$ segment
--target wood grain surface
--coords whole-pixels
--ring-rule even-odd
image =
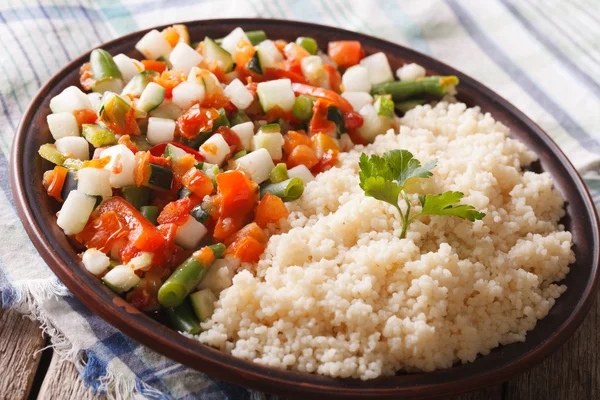
[[[79,374],[74,364],[68,361],[61,361],[57,354],[54,353],[49,367],[44,379],[37,398],[39,400],[89,400],[102,398],[93,394],[91,390],[84,385],[82,380],[79,379]]]

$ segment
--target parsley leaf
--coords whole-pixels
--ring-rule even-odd
[[[407,150],[392,150],[384,154],[383,157],[391,170],[394,178],[402,188],[410,180],[414,178],[430,178],[433,174],[430,170],[436,167],[437,161],[436,159],[432,160],[421,166],[420,161],[415,158],[412,153]]]
[[[472,222],[483,218],[485,214],[477,211],[472,205],[456,205],[465,195],[461,192],[455,192],[449,191],[444,193],[436,195],[427,194],[426,196],[419,198],[422,206],[422,210],[420,214],[425,215],[440,215],[455,216],[463,219],[467,219]]]
[[[383,158],[376,155],[369,157],[363,153],[360,158],[359,165],[360,169],[359,173],[360,185],[366,195],[391,204],[397,207],[398,197],[402,189],[393,179],[392,171],[389,166]]]

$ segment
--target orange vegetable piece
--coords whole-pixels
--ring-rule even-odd
[[[212,180],[206,174],[199,170],[195,168],[190,168],[183,176],[181,180],[183,185],[191,191],[200,198],[204,198],[206,195],[210,195],[213,191],[214,187]]]
[[[176,29],[172,27],[166,27],[162,32],[163,37],[168,41],[171,47],[175,47],[177,44],[180,38],[180,36]]]
[[[289,212],[280,198],[268,192],[259,203],[256,210],[254,221],[262,228],[266,228],[267,224],[278,222],[282,218],[286,218],[289,216]]]
[[[310,138],[306,135],[304,131],[289,131],[284,137],[284,143],[283,148],[284,154],[290,155],[294,148],[302,144],[303,145],[311,146],[312,144]]]
[[[364,55],[362,51],[361,44],[359,41],[333,41],[328,43],[328,56],[339,66],[345,68],[358,64],[360,60]]]
[[[294,148],[287,158],[286,162],[287,168],[292,168],[299,165],[304,165],[309,169],[318,163],[319,159],[315,153],[315,151],[309,146],[302,144]]]
[[[170,224],[181,225],[186,221],[190,211],[193,207],[190,197],[184,197],[184,198],[168,203],[163,209],[157,218],[157,222],[162,225],[166,224]]]
[[[75,239],[89,248],[96,248],[103,252],[109,251],[115,242],[128,234],[128,230],[124,223],[115,211],[111,211],[105,213],[90,221],[80,233],[76,235]]]
[[[166,62],[154,60],[141,60],[142,64],[144,65],[144,69],[147,70],[152,70],[161,73],[167,69],[167,65]]]
[[[98,118],[96,113],[92,110],[86,109],[80,109],[82,110],[77,110],[73,111],[73,114],[77,121],[79,125],[80,126],[84,124],[92,124],[96,122],[97,118]]]
[[[190,139],[194,139],[198,134],[212,130],[214,123],[214,121],[220,117],[218,110],[214,108],[207,108],[201,107],[197,104],[193,106],[185,113],[178,118],[176,122],[176,133],[180,136]]]
[[[232,255],[237,258],[242,262],[254,263],[258,261],[266,246],[265,244],[261,243],[255,239],[251,237],[245,237],[233,243],[231,247],[227,249],[227,253]]]
[[[315,151],[318,158],[321,158],[325,154],[330,152],[335,154],[339,153],[339,149],[337,144],[332,137],[323,133],[318,133],[311,137],[312,147]]]
[[[45,173],[43,177],[43,184],[47,191],[48,195],[56,199],[57,201],[62,202],[61,193],[68,172],[67,168],[60,166],[55,166],[53,170]]]
[[[210,247],[206,246],[193,253],[194,258],[204,265],[209,265],[214,261],[215,257],[213,250]]]

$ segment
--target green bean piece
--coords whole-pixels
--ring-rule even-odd
[[[200,322],[196,316],[191,306],[187,300],[178,306],[167,308],[166,313],[170,321],[172,328],[180,332],[185,332],[191,334],[199,334],[201,331]]]
[[[300,45],[312,55],[316,54],[318,50],[318,46],[316,40],[310,37],[298,37],[296,40],[296,44]]]
[[[292,110],[292,114],[297,118],[302,121],[308,121],[312,118],[313,112],[313,106],[315,99],[311,97],[304,95],[299,95],[295,100]]]
[[[181,304],[191,292],[202,280],[208,271],[209,265],[205,265],[198,261],[194,255],[192,255],[176,268],[168,279],[163,283],[158,292],[158,300],[161,305],[165,307],[175,307]],[[209,246],[213,252],[215,259],[220,258],[225,250],[225,246],[221,243]]]
[[[270,183],[274,184],[277,183],[287,180],[289,178],[288,175],[287,167],[285,163],[278,163],[271,171],[269,177]]]
[[[137,210],[141,210],[141,207],[146,205],[149,203],[150,189],[145,186],[127,186],[122,188],[122,192],[124,199],[134,206]]]
[[[422,105],[427,103],[427,99],[416,99],[412,100],[408,100],[400,102],[395,103],[395,108],[399,111],[403,113],[405,113],[419,105]]]
[[[374,107],[378,115],[383,117],[392,118],[394,114],[394,103],[389,97],[385,96],[379,96],[375,102]]]
[[[390,94],[395,102],[403,101],[409,99],[425,95],[429,95],[440,98],[449,93],[459,82],[457,76],[432,76],[413,81],[397,81],[379,84],[374,86],[371,91],[371,95],[381,95]]]
[[[232,156],[232,159],[235,160],[244,156],[248,153],[247,152],[246,150],[240,150]]]
[[[92,51],[90,58],[90,63],[91,71],[95,81],[100,81],[108,79],[122,79],[122,75],[119,69],[113,59],[111,55],[106,51],[102,49],[96,49]]]
[[[268,184],[262,187],[261,186],[260,197],[264,197],[267,193],[271,193],[271,194],[281,198],[284,202],[291,201],[298,199],[302,194],[304,190],[304,184],[302,178],[291,178],[281,182]]]
[[[255,31],[251,31],[245,32],[252,45],[254,46],[258,44],[267,39],[267,36],[264,30],[257,30]]]
[[[113,132],[106,128],[93,124],[82,124],[82,136],[90,143],[96,148],[106,146],[117,144],[117,137]]]
[[[240,110],[234,114],[231,119],[231,126],[233,126],[246,122],[251,121],[247,114],[244,111]]]
[[[141,214],[147,219],[154,225],[158,225],[157,221],[158,213],[158,207],[154,206],[142,206],[140,209]]]
[[[61,166],[65,163],[66,157],[57,149],[55,145],[46,143],[40,146],[38,152],[41,157],[54,164]]]

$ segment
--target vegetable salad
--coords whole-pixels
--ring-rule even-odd
[[[47,123],[54,142],[42,145],[38,153],[56,166],[44,174],[43,183],[49,195],[62,204],[56,223],[86,250],[82,255],[83,264],[109,287],[144,312],[164,308],[178,330],[198,332],[198,322],[210,316],[215,298],[214,288],[201,284],[213,263],[255,263],[264,251],[267,240],[266,228],[289,215],[284,202],[297,200],[313,176],[334,166],[339,152],[369,142],[395,124],[395,113],[452,93],[458,81],[456,77],[425,76],[425,69],[413,63],[396,70],[397,81],[384,53],[366,55],[358,41],[328,42],[326,54],[312,37],[300,37],[294,42],[269,39],[265,32],[236,29],[223,38],[207,38],[192,44],[185,25],[174,25],[161,31],[150,30],[135,46],[142,60],[96,48],[80,70],[81,89],[71,85],[51,100]]]

